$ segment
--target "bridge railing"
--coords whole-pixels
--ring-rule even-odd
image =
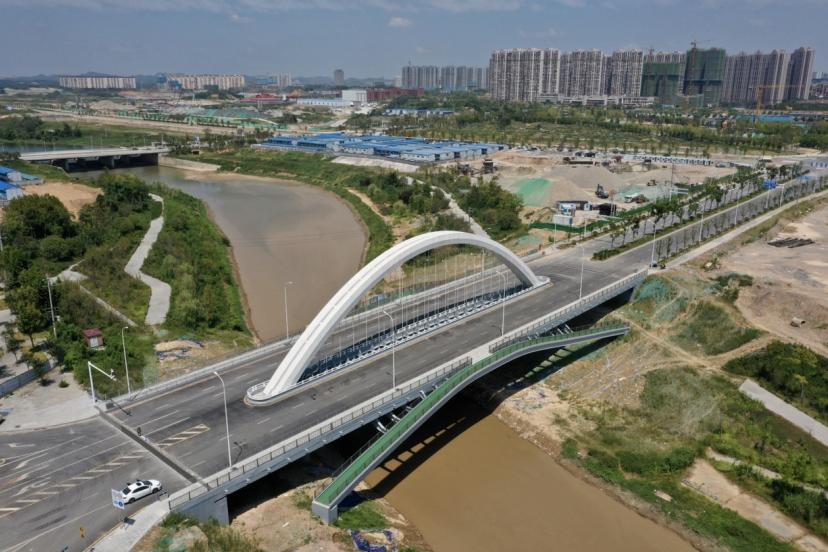
[[[635,286],[646,277],[646,271],[639,271],[612,284],[587,295],[578,301],[554,312],[548,316],[526,327],[518,329],[515,333],[506,336],[489,346],[489,352],[493,353],[511,345],[534,337],[560,324],[563,319],[571,318],[572,312],[583,311],[585,306],[593,305],[615,296],[627,289]]]
[[[378,398],[349,409],[336,417],[325,421],[303,432],[291,439],[246,459],[229,470],[225,470],[206,480],[196,487],[185,489],[169,498],[170,511],[210,490],[225,484],[277,458],[310,442],[403,396],[412,391],[437,380],[448,377],[457,371],[471,364],[471,357],[464,357],[426,375],[407,382]]]
[[[571,339],[592,334],[597,334],[613,329],[628,329],[628,325],[621,323],[611,323],[603,326],[580,330],[562,335],[546,336],[509,345],[501,349],[473,364],[468,365],[458,370],[437,387],[400,420],[372,442],[351,462],[345,464],[345,468],[335,475],[333,481],[314,498],[316,502],[330,506],[354,484],[354,479],[387,453],[390,448],[430,410],[465,381],[478,372],[490,366],[494,363],[522,349],[542,344]]]

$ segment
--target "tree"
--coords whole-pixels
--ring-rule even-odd
[[[47,325],[47,318],[39,303],[39,294],[37,289],[27,286],[22,286],[14,292],[13,306],[16,312],[18,329],[24,334],[28,336],[32,347],[34,347],[33,334],[41,330]]]
[[[17,354],[21,346],[21,342],[18,338],[15,330],[12,324],[8,323],[3,332],[3,336],[6,351],[12,353],[17,361]]]

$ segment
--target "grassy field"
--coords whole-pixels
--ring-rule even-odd
[[[721,354],[735,349],[760,336],[762,332],[756,329],[741,326],[732,312],[726,312],[724,306],[705,301],[697,304],[692,307],[687,319],[681,323],[673,337],[673,341],[683,348],[709,356]]]

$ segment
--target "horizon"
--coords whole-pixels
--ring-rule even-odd
[[[609,0],[554,0],[539,4],[520,0],[425,0],[403,3],[392,0],[354,0],[347,8],[328,0],[185,0],[152,0],[135,5],[124,0],[0,0],[0,7],[12,24],[0,36],[0,49],[16,53],[0,65],[0,75],[7,78],[43,75],[78,75],[90,72],[118,75],[153,75],[159,73],[203,73],[261,75],[284,73],[307,78],[331,76],[335,68],[343,68],[346,78],[395,78],[404,65],[458,65],[487,66],[491,51],[501,48],[599,49],[607,53],[621,49],[686,51],[696,39],[700,48],[720,47],[731,53],[814,48],[816,55],[814,70],[820,73],[828,67],[819,54],[828,50],[828,37],[821,25],[828,17],[828,4],[819,0],[733,0],[705,0],[693,6],[673,0],[632,0],[621,6]],[[797,30],[794,38],[774,35],[775,21]]]

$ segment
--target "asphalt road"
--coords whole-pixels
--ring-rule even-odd
[[[128,515],[157,497],[149,497],[128,506],[124,512],[111,505],[111,489],[123,489],[126,483],[137,478],[156,478],[162,480],[166,490],[173,492],[189,483],[146,450],[99,418],[63,427],[15,434],[5,434],[0,442],[0,549],[9,551],[58,552],[68,545],[71,552],[81,550]],[[81,539],[81,527],[86,535]]]

